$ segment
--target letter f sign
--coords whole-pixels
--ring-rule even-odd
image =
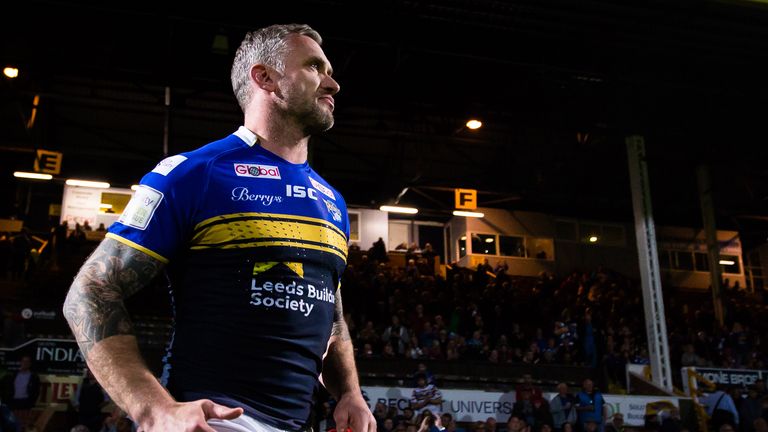
[[[469,210],[473,210],[477,208],[477,191],[473,189],[455,189],[455,207],[458,209]]]

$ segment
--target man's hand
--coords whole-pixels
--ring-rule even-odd
[[[344,432],[349,428],[354,432],[376,432],[376,420],[362,397],[360,393],[344,393],[338,403],[334,412],[334,417],[337,431]]]
[[[243,408],[229,408],[215,403],[209,400],[198,400],[193,402],[181,403],[176,403],[166,408],[158,409],[146,418],[139,421],[139,432],[217,432],[212,427],[208,425],[207,420],[213,419],[230,420],[239,417],[243,412]]]

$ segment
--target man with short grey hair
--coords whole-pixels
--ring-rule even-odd
[[[64,305],[65,315],[91,370],[115,402],[146,432],[204,431],[271,432],[308,430],[315,388],[322,382],[338,403],[333,414],[339,431],[374,432],[377,424],[361,394],[349,333],[343,317],[340,282],[346,263],[350,225],[343,197],[306,163],[310,136],[327,130],[334,125],[334,95],[341,89],[332,76],[333,70],[321,47],[321,36],[306,24],[272,25],[247,34],[235,56],[231,75],[233,91],[244,114],[244,124],[231,135],[192,151],[166,158],[144,177],[129,204],[75,278]],[[124,299],[149,284],[165,270],[171,284],[174,309],[174,333],[160,384],[142,360]]]

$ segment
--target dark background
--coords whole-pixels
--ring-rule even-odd
[[[420,206],[423,219],[445,221],[453,204],[453,195],[441,188],[463,187],[480,189],[480,205],[547,212],[588,219],[629,221],[633,218],[624,138],[634,134],[645,136],[656,224],[702,226],[695,167],[705,163],[711,170],[718,227],[741,230],[746,248],[765,242],[768,232],[768,181],[766,133],[768,58],[768,8],[757,2],[721,1],[459,1],[342,1],[305,0],[276,2],[204,2],[199,5],[125,2],[24,1],[5,8],[0,27],[0,63],[18,65],[22,74],[17,80],[0,79],[0,217],[22,216],[30,199],[30,224],[42,223],[50,203],[60,202],[63,178],[98,178],[123,188],[135,183],[163,157],[164,88],[171,87],[170,155],[189,150],[233,132],[243,121],[228,80],[233,53],[246,31],[273,23],[306,22],[320,32],[342,89],[337,98],[335,128],[312,139],[310,159],[314,167],[354,205],[374,207],[390,202],[407,186],[400,203]],[[31,170],[35,147],[64,152],[63,173],[56,182],[32,185],[13,179],[13,170]],[[35,93],[41,96],[37,119],[31,131],[24,128]],[[469,115],[479,117],[486,125],[476,133],[462,127]],[[229,46],[213,45],[217,37]]]

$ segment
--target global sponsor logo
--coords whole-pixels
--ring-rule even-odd
[[[324,202],[328,211],[331,215],[334,221],[339,222],[341,222],[342,218],[341,212],[335,204],[331,201],[324,199],[323,200]]]
[[[317,190],[309,187],[298,185],[286,185],[286,196],[294,198],[308,198],[314,200],[318,200],[317,194]]]
[[[232,201],[239,201],[258,202],[264,206],[269,206],[274,203],[282,203],[282,197],[278,195],[256,194],[251,193],[247,187],[237,187],[232,190],[231,195]]]
[[[234,168],[236,175],[242,177],[248,177],[270,179],[281,179],[279,168],[275,166],[257,164],[235,163]]]
[[[281,309],[300,313],[306,317],[310,315],[316,305],[312,300],[328,302],[332,304],[336,302],[334,293],[325,288],[320,289],[309,283],[305,284],[299,283],[295,281],[288,283],[268,281],[262,282],[252,278],[250,302],[251,305],[260,307]]]
[[[333,200],[335,200],[335,195],[332,190],[327,187],[326,186],[310,177],[309,178],[309,179],[312,185],[318,190],[325,195]]]

